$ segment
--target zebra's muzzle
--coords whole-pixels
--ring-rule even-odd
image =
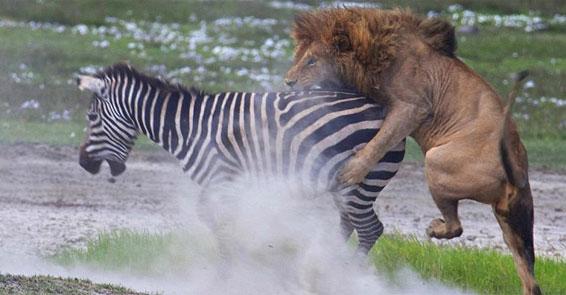
[[[80,148],[79,159],[79,163],[81,167],[87,171],[92,174],[97,174],[100,170],[101,165],[103,160],[91,158],[86,150],[86,144],[82,144]],[[117,161],[111,160],[106,160],[110,168],[111,174],[113,176],[117,176],[123,173],[126,168],[125,164]]]
[[[80,166],[87,171],[92,174],[97,174],[100,170],[101,165],[103,161],[99,160],[94,160],[89,158],[88,155],[81,153],[79,161]],[[108,165],[109,163],[110,171],[112,176],[117,176],[123,173],[126,168],[125,164],[111,160],[107,160]]]
[[[79,161],[80,166],[87,171],[92,174],[96,174],[99,172],[102,162],[103,161],[97,160],[93,160],[89,158],[86,154],[81,152],[80,156]]]
[[[107,160],[108,163],[110,168],[111,174],[113,176],[117,176],[121,174],[125,171],[126,167],[124,163],[117,162],[115,161]]]

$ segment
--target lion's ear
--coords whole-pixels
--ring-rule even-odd
[[[347,33],[343,31],[341,31],[334,34],[333,39],[333,45],[336,50],[340,52],[345,52],[350,51],[352,50],[352,46],[350,40],[350,39]]]

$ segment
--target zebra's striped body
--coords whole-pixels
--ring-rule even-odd
[[[360,249],[368,251],[382,232],[383,228],[373,209],[373,204],[379,193],[397,171],[404,154],[404,141],[386,155],[361,184],[336,190],[335,176],[338,170],[357,148],[366,143],[375,135],[384,117],[384,110],[364,97],[352,93],[320,91],[303,92],[259,93],[228,92],[208,95],[194,90],[189,90],[142,75],[126,65],[115,65],[100,73],[94,78],[104,82],[102,91],[95,91],[89,114],[90,124],[89,136],[81,151],[81,165],[91,172],[89,165],[100,166],[101,160],[108,160],[111,167],[125,162],[136,135],[141,132],[174,155],[181,163],[183,168],[194,181],[203,186],[217,185],[245,173],[260,177],[273,176],[291,177],[312,185],[321,190],[331,191],[338,196],[342,228],[347,236],[356,228],[360,241]]]

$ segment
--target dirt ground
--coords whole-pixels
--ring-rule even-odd
[[[44,145],[0,145],[0,249],[3,255],[18,254],[33,254],[48,255],[63,247],[84,245],[99,232],[124,228],[143,231],[170,231],[187,224],[186,212],[179,203],[185,198],[197,198],[198,189],[191,185],[173,158],[164,152],[134,151],[128,163],[128,170],[117,179],[111,179],[107,170],[103,170],[99,175],[93,176],[84,171],[77,163],[78,149],[69,147],[52,147]],[[386,232],[398,231],[404,234],[413,234],[425,240],[424,231],[431,219],[439,215],[426,187],[422,167],[418,164],[406,163],[392,182],[380,196],[377,202],[378,212],[386,227]],[[529,172],[535,201],[535,242],[538,255],[566,258],[566,174],[536,169]],[[498,226],[489,206],[469,201],[461,203],[460,210],[464,231],[462,237],[449,241],[438,241],[445,243],[506,249]]]

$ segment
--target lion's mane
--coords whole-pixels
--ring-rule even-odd
[[[376,77],[386,69],[393,61],[404,44],[409,41],[407,38],[418,38],[440,54],[451,57],[455,57],[456,43],[454,28],[449,22],[436,18],[426,18],[413,14],[410,10],[400,9],[387,10],[356,8],[348,8],[344,9],[328,9],[309,11],[297,15],[293,26],[292,35],[297,45],[296,49],[308,48],[312,42],[322,42],[328,48],[334,48],[330,54],[339,66],[342,75],[359,90],[367,94],[368,88],[377,86],[375,81],[368,81],[368,76]],[[357,61],[356,65],[350,64],[353,57]],[[348,60],[345,56],[354,54]]]

